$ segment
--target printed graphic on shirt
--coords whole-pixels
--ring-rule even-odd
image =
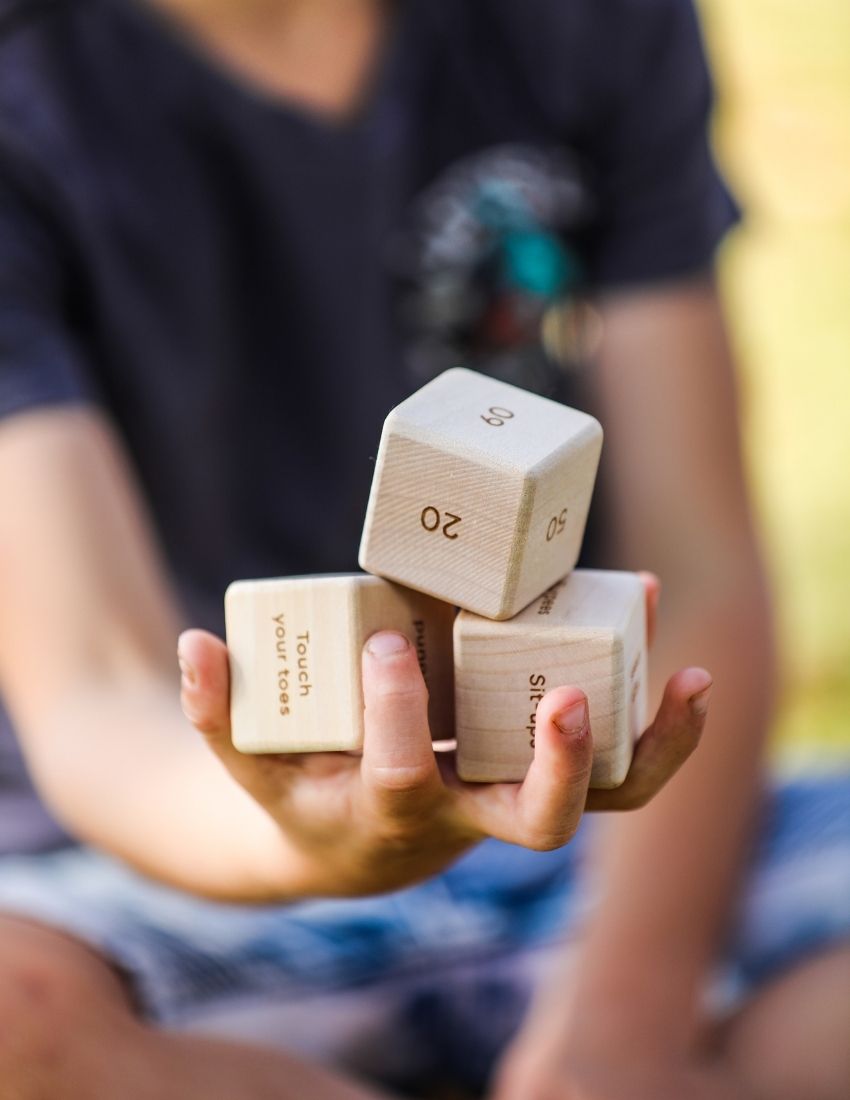
[[[590,201],[579,164],[564,148],[505,145],[485,150],[454,164],[416,200],[407,225],[394,243],[391,262],[399,283],[399,308],[411,373],[418,384],[461,362],[538,392],[550,392],[554,387],[551,373],[558,370],[542,339],[544,320],[553,310],[576,298],[582,282],[581,262],[570,240],[588,219]]]

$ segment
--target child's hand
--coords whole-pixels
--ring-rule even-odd
[[[219,638],[195,629],[181,635],[179,650],[183,679],[182,708],[238,783],[268,812],[311,869],[294,888],[291,869],[280,867],[280,880],[269,884],[269,896],[288,893],[354,895],[393,890],[437,873],[477,841],[490,836],[536,850],[554,849],[570,841],[585,809],[632,809],[651,799],[696,747],[704,721],[704,709],[692,701],[710,685],[709,675],[701,669],[682,670],[670,680],[656,720],[644,734],[625,783],[617,791],[587,791],[593,749],[585,696],[574,686],[550,690],[538,706],[535,757],[524,783],[464,784],[456,777],[451,754],[434,754],[427,719],[427,693],[413,648],[402,635],[388,632],[374,634],[363,651],[365,738],[362,757],[343,753],[249,756],[236,752],[231,742],[229,716],[229,672],[226,648]],[[659,585],[647,576],[647,595],[651,622]]]

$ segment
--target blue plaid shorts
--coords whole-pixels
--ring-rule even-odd
[[[523,1017],[537,977],[563,939],[578,936],[593,907],[581,871],[595,819],[587,818],[572,844],[554,853],[532,853],[494,841],[483,844],[442,875],[410,889],[377,898],[309,901],[282,907],[245,907],[206,902],[154,884],[91,849],[73,848],[50,854],[0,858],[0,909],[61,929],[99,951],[126,975],[145,1016],[161,1024],[217,1031],[223,1026],[255,1037],[251,1005],[273,1003],[285,1045],[401,1088],[434,1076],[477,1088]],[[850,936],[850,772],[778,785],[765,799],[761,828],[737,921],[718,970],[725,991],[741,997],[800,959]]]

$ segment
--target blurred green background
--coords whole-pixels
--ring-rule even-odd
[[[828,762],[836,756],[850,757],[850,3],[838,0],[701,0],[703,21],[718,88],[716,147],[723,168],[746,211],[746,222],[728,243],[721,258],[721,274],[743,378],[748,457],[776,592],[786,670],[786,694],[777,729],[776,751],[790,763]]]

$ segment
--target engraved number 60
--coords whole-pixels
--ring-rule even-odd
[[[481,419],[490,426],[503,426],[505,421],[513,418],[515,414],[511,411],[500,407],[492,407],[488,409],[488,415],[481,414]]]
[[[429,532],[433,532],[440,528],[442,517],[438,509],[432,506],[427,506],[421,513],[420,520],[422,527]],[[451,540],[458,538],[458,532],[450,533],[451,529],[461,522],[461,517],[451,513],[444,513],[445,521],[442,525],[442,532],[445,537]]]

